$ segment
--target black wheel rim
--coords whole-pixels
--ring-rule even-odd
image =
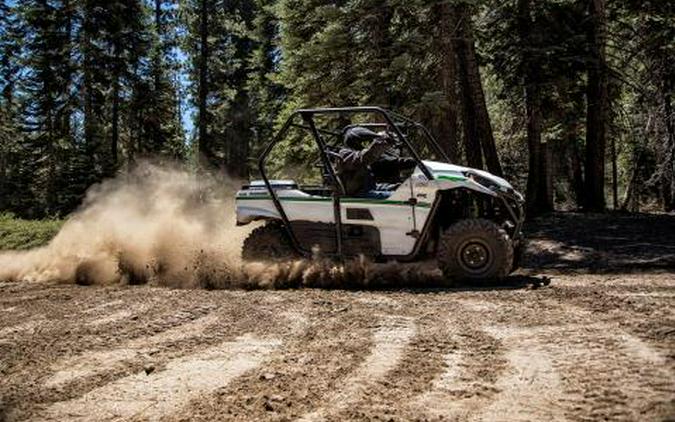
[[[482,241],[477,239],[465,242],[458,250],[459,257],[458,255],[460,265],[467,271],[471,273],[482,273],[491,263],[492,257],[488,245]]]

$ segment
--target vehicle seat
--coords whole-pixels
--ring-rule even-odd
[[[400,183],[377,183],[376,185],[376,189],[374,190],[381,191],[385,191],[390,193],[390,194],[397,189],[402,184]]]

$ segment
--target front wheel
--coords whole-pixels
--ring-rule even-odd
[[[491,280],[505,278],[510,272],[512,267],[514,254],[513,245],[506,231],[491,221],[483,219],[469,219],[459,221],[448,228],[441,236],[437,256],[437,261],[445,277],[455,279],[467,281]]]

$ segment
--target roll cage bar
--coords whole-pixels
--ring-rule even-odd
[[[312,135],[319,148],[321,161],[328,173],[333,192],[333,206],[336,234],[336,255],[343,259],[342,242],[342,225],[340,207],[340,198],[345,195],[345,190],[329,158],[328,153],[329,146],[322,135],[336,137],[341,141],[344,131],[350,127],[358,126],[373,127],[387,127],[391,129],[398,142],[406,147],[422,172],[430,180],[434,179],[432,173],[424,166],[418,153],[407,137],[403,135],[401,129],[413,128],[420,129],[424,135],[428,144],[434,151],[447,162],[450,162],[446,154],[426,127],[406,117],[380,107],[372,106],[360,106],[358,107],[342,107],[299,109],[291,114],[273,140],[264,150],[258,161],[259,172],[278,212],[291,241],[296,250],[306,256],[311,256],[311,251],[304,249],[299,243],[294,233],[289,220],[275,190],[274,190],[266,173],[266,165],[267,159],[274,146],[284,139],[288,131],[292,127],[308,130]],[[367,114],[373,114],[381,117],[385,122],[375,123],[351,124],[346,126],[341,133],[316,127],[314,116],[335,114],[340,115]],[[418,238],[412,255],[417,253],[423,240],[423,236]],[[298,124],[294,122],[299,115],[304,124]]]

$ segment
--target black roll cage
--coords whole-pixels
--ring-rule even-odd
[[[291,114],[273,140],[264,150],[258,161],[258,166],[261,176],[286,229],[293,247],[304,256],[311,256],[312,252],[303,248],[299,243],[277,194],[273,188],[267,175],[265,167],[267,158],[275,145],[282,141],[291,127],[309,130],[319,148],[322,163],[328,172],[333,185],[333,206],[336,234],[336,256],[340,258],[344,257],[342,249],[342,225],[340,207],[340,198],[345,195],[345,190],[327,154],[328,146],[322,135],[342,137],[342,133],[315,127],[314,115],[341,114],[362,114],[369,113],[382,116],[384,123],[363,123],[358,126],[389,127],[399,142],[406,147],[422,172],[429,180],[433,180],[433,175],[423,164],[419,155],[408,139],[401,131],[401,127],[412,127],[421,130],[425,136],[428,143],[440,157],[450,162],[446,154],[426,127],[401,115],[377,106],[360,106],[358,107],[344,107],[301,109],[297,110]],[[417,239],[413,251],[409,255],[393,258],[410,259],[417,255],[428,235],[430,219],[428,218],[421,234]],[[293,122],[300,115],[304,124],[298,124]],[[438,207],[435,202],[432,208],[432,212]]]

